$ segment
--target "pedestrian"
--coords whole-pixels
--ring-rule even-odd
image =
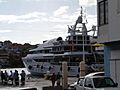
[[[54,87],[56,78],[55,73],[53,73],[51,77],[52,86]]]
[[[4,84],[5,76],[2,70],[1,72],[1,80],[2,82],[0,83]]]
[[[11,80],[13,86],[14,73],[13,74],[12,70],[10,70],[9,80]]]
[[[15,70],[14,75],[14,79],[16,87],[17,86],[19,85],[19,75],[17,70]]]
[[[57,77],[57,86],[60,86],[60,80],[61,76],[59,71],[56,77]]]
[[[79,79],[79,74],[77,74],[77,84],[79,84],[80,78]]]
[[[8,74],[6,70],[5,70],[4,74],[5,78],[5,84],[8,84]]]
[[[20,75],[21,77],[21,86],[25,85],[25,80],[26,74],[24,70],[23,69]]]

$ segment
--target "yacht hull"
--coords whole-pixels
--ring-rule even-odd
[[[27,69],[31,74],[36,76],[37,74],[37,76],[40,75],[40,76],[43,75],[45,75],[48,71],[51,75],[53,73],[57,74],[59,72],[61,75],[62,73],[62,69],[61,65],[55,65],[51,64],[48,62],[40,63],[34,62],[34,61],[30,63],[31,62],[26,62],[26,60],[23,60],[23,62],[25,66]],[[79,69],[79,65],[77,66],[68,66],[68,76],[74,76],[74,77],[78,75],[79,75],[80,71]]]

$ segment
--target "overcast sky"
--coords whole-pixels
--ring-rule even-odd
[[[88,29],[94,25],[96,25],[96,0],[0,0],[0,41],[10,40],[11,41],[14,43],[19,43],[23,44],[26,43],[37,44],[42,43],[43,40],[47,40],[59,37],[62,36],[64,40],[67,34],[67,25],[71,25],[75,23],[76,20],[79,15],[80,11],[80,7],[83,6],[88,22]]]

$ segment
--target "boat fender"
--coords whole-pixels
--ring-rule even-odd
[[[78,72],[80,72],[80,67],[78,67]]]
[[[60,71],[62,71],[62,65],[60,68]]]
[[[43,69],[43,66],[41,66],[41,69]]]
[[[49,72],[51,70],[51,66],[49,66]]]
[[[70,71],[70,67],[68,67],[68,71]]]
[[[31,71],[32,67],[31,64],[30,66],[29,64],[28,69],[30,69]]]
[[[39,68],[39,65],[35,66],[38,68]]]

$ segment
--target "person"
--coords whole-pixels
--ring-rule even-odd
[[[13,73],[11,69],[10,72],[9,80],[11,80],[13,86],[14,73]]]
[[[16,87],[18,84],[19,86],[19,75],[17,70],[15,70],[14,75],[14,79]]]
[[[24,70],[23,69],[20,75],[21,77],[21,86],[25,85],[25,80],[26,74]]]
[[[52,86],[54,87],[56,79],[55,73],[53,73],[51,77]]]
[[[60,86],[60,79],[61,77],[60,72],[58,72],[57,77],[57,86]]]
[[[4,84],[5,76],[2,70],[1,72],[1,80],[2,82],[0,83]]]
[[[8,84],[8,74],[6,70],[5,71],[4,75],[5,77],[5,84]]]
[[[77,84],[79,84],[79,82],[80,78],[78,77],[80,77],[78,73],[77,75]]]

